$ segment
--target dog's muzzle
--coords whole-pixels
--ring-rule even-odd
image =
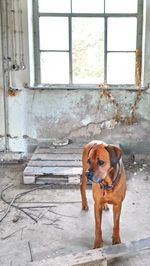
[[[92,172],[91,171],[87,171],[86,174],[87,178],[91,181],[95,183],[100,183],[104,180],[100,177],[98,177],[94,176]]]

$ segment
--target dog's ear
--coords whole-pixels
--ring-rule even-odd
[[[118,147],[111,144],[107,145],[105,148],[109,153],[110,158],[111,166],[114,167],[116,166],[120,159],[122,154],[122,150]]]

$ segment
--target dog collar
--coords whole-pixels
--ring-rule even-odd
[[[121,166],[120,168],[120,163],[119,161],[116,167],[116,171],[115,171],[113,179],[112,184],[109,185],[103,184],[101,181],[100,184],[101,189],[105,190],[109,190],[113,189],[118,182],[120,178],[120,175],[121,171],[120,173]]]

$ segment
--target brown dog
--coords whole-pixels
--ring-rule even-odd
[[[126,181],[124,168],[121,160],[122,150],[116,146],[112,145],[99,141],[92,141],[86,145],[83,149],[82,160],[83,167],[81,181],[81,188],[82,206],[83,210],[88,210],[88,206],[86,196],[86,188],[87,178],[92,181],[92,187],[94,202],[95,226],[95,241],[94,248],[98,248],[102,246],[102,233],[101,229],[102,211],[107,204],[113,204],[113,217],[114,223],[112,239],[112,244],[117,244],[121,243],[119,232],[119,222],[122,204],[126,193]]]

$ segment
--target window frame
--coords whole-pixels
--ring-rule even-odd
[[[72,24],[72,17],[100,17],[104,18],[104,82],[111,88],[119,89],[121,88],[125,88],[133,90],[138,86],[135,84],[107,84],[107,54],[111,51],[108,51],[107,46],[107,36],[108,22],[108,18],[122,18],[133,17],[137,18],[137,28],[136,45],[136,49],[142,51],[142,40],[143,18],[143,0],[138,0],[137,13],[105,13],[105,0],[104,1],[104,13],[48,13],[39,13],[38,8],[38,0],[33,0],[33,33],[34,55],[34,83],[35,87],[42,88],[50,88],[54,89],[58,88],[63,89],[96,89],[102,84],[73,84],[72,80],[72,34],[71,30]],[[39,27],[39,17],[45,17],[68,17],[69,29],[69,84],[47,84],[49,83],[43,84],[41,82],[40,58],[40,50]],[[116,51],[118,50],[110,52],[114,53],[121,52],[126,53],[131,52],[135,52],[136,57],[136,51]],[[135,73],[136,71],[136,61],[135,63]],[[70,0],[70,1],[72,5],[72,0]],[[142,57],[141,60],[141,65],[142,63]],[[140,81],[142,78],[140,76]],[[72,6],[71,9],[72,11]]]

